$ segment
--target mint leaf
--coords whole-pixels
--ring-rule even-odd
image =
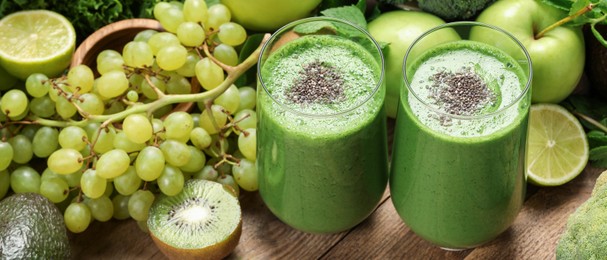
[[[542,0],[542,1],[544,4],[552,6],[565,11],[569,11],[574,1],[572,0]]]
[[[356,3],[356,7],[362,12],[364,16],[365,10],[366,12],[367,1],[365,0],[359,0],[357,4]]]
[[[596,167],[603,168],[607,168],[607,160],[596,160],[592,162],[592,165]]]
[[[601,160],[607,160],[607,146],[602,146],[591,149],[590,148],[589,159],[590,160],[594,161]]]
[[[326,16],[345,20],[366,29],[367,27],[367,23],[363,13],[358,7],[351,5],[353,6],[346,6],[327,9],[321,12],[322,15]]]
[[[302,24],[295,26],[293,30],[297,33],[300,34],[311,34],[316,33],[324,29],[330,30],[331,31],[335,31],[337,30],[336,26],[332,23],[328,21],[313,21],[315,22],[310,22]]]
[[[596,130],[593,130],[587,133],[587,135],[590,149],[602,146],[607,146],[607,136],[604,132]]]

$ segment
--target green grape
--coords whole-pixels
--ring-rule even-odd
[[[49,118],[52,116],[56,113],[55,108],[55,102],[51,100],[49,96],[45,96],[41,97],[33,98],[30,102],[30,111],[37,116],[43,118]]]
[[[62,85],[55,85],[57,86],[50,87],[48,93],[49,98],[54,102],[56,102],[57,98],[59,95],[59,89],[63,90]]]
[[[180,24],[177,29],[176,34],[181,43],[185,46],[192,47],[201,46],[204,41],[206,37],[205,32],[201,25],[195,22],[185,22]]]
[[[240,96],[238,88],[234,85],[232,84],[230,87],[214,100],[214,104],[220,105],[221,106],[227,110],[230,114],[235,114],[238,109],[238,107],[240,103]]]
[[[214,48],[213,52],[213,56],[221,62],[225,64],[230,66],[234,66],[238,65],[239,61],[239,59],[237,51],[232,46],[222,43],[221,43]]]
[[[138,95],[137,91],[134,90],[130,90],[128,91],[126,96],[129,101],[133,102],[137,102],[139,98],[139,93]]]
[[[257,170],[256,163],[245,158],[242,158],[238,164],[234,165],[232,170],[234,179],[239,186],[243,189],[247,191],[258,191],[258,175]]]
[[[149,210],[155,198],[154,194],[148,190],[138,190],[130,196],[128,203],[128,211],[130,216],[134,219],[138,221],[143,221],[148,219]]]
[[[134,38],[133,41],[136,41],[147,42],[151,36],[157,33],[158,33],[158,31],[151,29],[147,29],[137,33]]]
[[[147,67],[151,66],[154,62],[154,54],[150,46],[146,42],[136,41],[131,41],[124,46],[122,51],[124,62],[128,66],[141,68],[142,67]]]
[[[207,108],[201,113],[199,121],[199,125],[211,135],[218,133],[221,127],[225,125],[227,121],[227,116],[222,106],[215,104],[211,106],[211,113]]]
[[[184,175],[180,169],[170,165],[166,165],[162,173],[157,180],[157,183],[162,193],[163,193],[169,196],[173,196],[178,194],[183,189],[184,183]]]
[[[208,8],[206,25],[206,29],[210,31],[214,31],[218,30],[219,26],[225,23],[230,22],[231,18],[231,13],[229,9],[225,5],[221,4],[214,4]]]
[[[131,114],[124,119],[122,127],[124,132],[130,141],[134,142],[139,144],[144,143],[151,139],[153,134],[153,129],[150,121],[145,115],[141,114]]]
[[[22,127],[20,130],[19,134],[23,135],[24,136],[30,140],[33,140],[33,138],[35,134],[42,126],[43,125],[35,124],[29,124],[25,125],[22,125]]]
[[[92,198],[98,198],[102,196],[105,192],[107,185],[107,180],[104,178],[98,176],[95,169],[86,169],[81,177],[80,186],[82,191],[87,197]]]
[[[240,100],[239,110],[248,109],[254,109],[256,105],[256,90],[251,87],[245,86],[239,88]]]
[[[109,102],[109,106],[108,108],[106,103],[106,110],[104,111],[104,115],[111,115],[122,112],[122,111],[126,109],[126,105],[122,102],[120,102],[117,100],[113,100]],[[104,97],[100,95],[100,97],[101,97],[103,98]]]
[[[171,8],[175,8],[172,5],[167,2],[158,2],[154,5],[153,10],[153,14],[154,18],[158,18],[156,17],[163,15],[160,13],[162,13]]]
[[[205,154],[206,154],[214,158],[220,157],[227,153],[228,150],[230,145],[229,144],[227,139],[225,138],[221,138],[217,135],[212,135],[211,138],[211,143],[207,148],[203,150]]]
[[[204,153],[199,149],[193,146],[188,146],[188,148],[191,154],[191,157],[187,164],[183,165],[184,166],[179,167],[182,171],[187,172],[196,172],[201,170],[204,166],[206,162],[206,158]]]
[[[62,148],[57,150],[50,155],[47,160],[48,167],[54,172],[60,174],[70,174],[75,172],[81,168],[84,160],[80,152],[74,149],[68,148]]]
[[[33,155],[33,149],[31,141],[25,135],[19,134],[9,139],[8,141],[13,148],[13,161],[20,164],[26,164],[32,159]]]
[[[51,155],[54,151],[58,149],[59,145],[59,131],[55,128],[47,126],[43,126],[37,131],[32,140],[32,148],[34,155],[40,158],[46,158]]]
[[[137,174],[137,172],[134,166],[130,166],[127,170],[123,175],[116,177],[113,181],[114,187],[119,194],[126,195],[130,195],[140,188],[142,182],[141,178]]]
[[[28,105],[28,99],[26,94],[22,90],[16,89],[11,89],[2,95],[2,97],[0,100],[0,108],[3,113],[8,116],[16,116],[26,112]]]
[[[155,180],[159,177],[163,170],[165,166],[165,158],[162,151],[158,147],[152,146],[148,146],[141,150],[138,155],[135,162],[135,166],[137,174],[142,180],[147,181],[151,181]]]
[[[68,197],[69,193],[69,187],[66,181],[58,176],[53,178],[46,178],[45,180],[41,180],[40,189],[40,194],[44,196],[54,203],[58,203],[64,201]]]
[[[255,161],[256,159],[256,129],[252,128],[249,128],[240,134],[238,138],[238,147],[241,152],[248,160]]]
[[[213,89],[220,85],[224,80],[224,72],[222,68],[207,57],[205,57],[198,61],[195,67],[195,71],[196,77],[202,87],[207,90]]]
[[[49,89],[48,77],[45,75],[41,73],[34,73],[27,77],[25,84],[27,93],[31,96],[34,97],[40,97],[44,96],[48,93]]]
[[[124,132],[118,132],[113,140],[113,144],[114,148],[123,150],[128,153],[139,151],[146,147],[148,145],[145,143],[136,143],[132,142]]]
[[[113,149],[101,155],[101,156],[97,161],[95,165],[96,169],[96,174],[100,177],[107,179],[111,179],[119,176],[123,174],[127,169],[130,164],[130,158],[128,154],[124,150],[118,149]]]
[[[56,113],[62,117],[64,119],[68,119],[75,115],[77,112],[77,108],[69,100],[62,96],[58,96],[57,99],[55,103],[55,107]]]
[[[0,171],[3,171],[9,167],[13,159],[14,154],[14,150],[12,146],[9,142],[5,142],[1,140],[0,141]]]
[[[148,41],[148,44],[152,50],[153,54],[156,55],[161,48],[168,46],[174,45],[178,45],[181,43],[176,35],[169,32],[159,32],[159,33],[152,35]]]
[[[154,118],[151,120],[152,124],[153,132],[154,134],[158,134],[165,129],[163,124],[164,124],[162,120],[158,118]]]
[[[246,30],[239,24],[232,22],[228,22],[220,25],[219,27],[219,31],[217,35],[221,42],[231,46],[237,46],[242,44],[246,40],[247,36]]]
[[[101,76],[111,71],[123,71],[124,60],[121,54],[115,50],[109,49],[101,51],[96,58],[97,70]]]
[[[197,22],[204,23],[207,18],[207,12],[208,10],[206,2],[203,0],[185,0],[183,4],[183,12],[185,20],[191,22]]]
[[[109,98],[113,98],[118,96],[124,93],[128,89],[129,83],[128,79],[123,71],[118,71],[110,71],[100,76],[97,80],[97,89],[99,94],[104,97]]]
[[[192,77],[196,76],[195,67],[200,58],[196,52],[194,51],[189,51],[186,57],[186,60],[183,66],[176,70],[177,73],[182,76],[187,77]]]
[[[66,179],[64,177],[68,175],[60,175],[54,172],[48,168],[45,168],[41,175],[41,181],[45,181],[46,179],[55,178],[57,177],[60,178],[64,179],[68,185],[69,186]]]
[[[72,202],[66,209],[64,213],[64,221],[66,226],[68,230],[74,233],[81,233],[87,229],[91,221],[92,216],[90,210],[88,206],[82,202]]]
[[[6,196],[10,187],[10,175],[8,171],[9,170],[0,170],[0,200]]]
[[[89,199],[84,202],[89,208],[91,212],[92,217],[97,221],[104,222],[108,221],[112,218],[114,211],[114,206],[112,201],[108,196],[104,195],[95,199]]]
[[[58,137],[58,142],[62,148],[72,148],[79,151],[83,149],[87,144],[87,140],[89,140],[87,134],[85,130],[79,127],[75,126],[67,126],[60,131]]]
[[[155,15],[155,18],[159,21],[163,28],[167,30],[169,32],[174,33],[176,32],[178,27],[181,23],[185,22],[184,13],[183,15],[182,9],[173,7],[175,8],[168,8],[164,10],[157,15]]]
[[[226,174],[219,176],[216,181],[219,183],[224,184],[231,188],[235,195],[235,196],[239,196],[240,189],[238,184],[235,181],[232,175]]]
[[[164,70],[169,71],[173,71],[178,69],[185,64],[187,55],[187,49],[181,45],[170,45],[164,47],[160,49],[156,55],[156,62],[159,67]]]
[[[114,211],[113,214],[113,218],[120,220],[122,220],[126,219],[130,217],[128,210],[128,202],[130,198],[130,196],[125,196],[120,194],[116,194],[112,199],[112,202]]]
[[[29,109],[26,109],[23,113],[16,116],[8,116],[8,119],[9,117],[11,121],[20,121],[24,119],[29,113]]]
[[[189,80],[183,76],[182,76],[178,74],[173,74],[169,80],[166,85],[166,93],[171,94],[190,94],[191,92],[191,84]]]
[[[213,168],[213,166],[209,165],[205,165],[200,171],[196,172],[193,176],[193,178],[198,179],[203,179],[212,181],[216,181],[219,175],[218,171]]]
[[[141,89],[144,96],[152,100],[154,100],[158,98],[158,96],[149,82],[144,80],[141,85]],[[166,83],[156,77],[150,77],[150,81],[152,84],[154,86],[162,92],[166,91]]]
[[[178,167],[184,166],[188,163],[191,158],[191,153],[188,148],[188,147],[185,143],[175,140],[167,139],[160,145],[160,149],[162,152],[167,163],[173,166]]]
[[[78,99],[74,100],[75,104],[79,106],[84,112],[89,114],[90,115],[102,115],[105,111],[105,105],[102,99],[98,94],[94,93],[85,93],[81,95],[80,95]]]
[[[114,127],[110,125],[103,129],[96,128],[98,129],[94,131],[93,137],[91,139],[94,144],[93,151],[97,153],[104,153],[114,148],[113,143],[116,133]]]
[[[74,94],[78,88],[78,93],[82,94],[83,93],[87,93],[91,91],[93,87],[94,79],[93,71],[86,65],[80,64],[69,69],[67,76],[68,89]]]
[[[184,143],[189,140],[189,135],[193,128],[193,120],[190,114],[186,112],[181,111],[177,111],[168,115],[164,120],[163,125],[165,130],[166,138],[171,139],[177,140]]]
[[[23,193],[30,192],[39,193],[40,189],[41,181],[41,176],[36,170],[31,167],[23,165],[25,166],[20,166],[13,171],[10,175],[10,185],[12,190],[16,193]]]
[[[204,149],[208,148],[212,141],[212,139],[208,132],[201,127],[194,127],[190,133],[190,139],[191,143],[197,148],[200,149]]]
[[[250,109],[245,109],[236,113],[235,117],[234,115],[234,120],[239,128],[239,129],[256,128],[257,124],[257,115],[255,111]],[[240,134],[240,131],[234,131],[238,134]]]

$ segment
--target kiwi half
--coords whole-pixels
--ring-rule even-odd
[[[174,196],[161,195],[151,206],[147,223],[151,237],[162,253],[171,259],[222,259],[229,255],[238,244],[242,229],[242,220],[239,200],[229,188],[222,184],[208,180],[192,179],[185,183],[182,192]]]

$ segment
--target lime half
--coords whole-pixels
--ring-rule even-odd
[[[533,184],[544,186],[556,186],[564,184],[576,177],[582,172],[588,161],[589,151],[588,143],[584,129],[576,117],[563,107],[555,104],[533,104],[531,108],[529,122],[529,132],[526,158],[528,179]]]
[[[28,11],[19,11],[4,17],[0,21],[0,64],[6,71],[20,79],[25,80],[30,74],[37,73],[42,73],[50,77],[54,77],[60,75],[69,65],[75,49],[76,41],[76,35],[73,25],[63,16],[55,12],[44,10],[32,10]]]

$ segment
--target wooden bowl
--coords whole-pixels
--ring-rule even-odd
[[[123,46],[133,40],[137,33],[149,29],[160,31],[164,30],[158,21],[153,19],[137,18],[132,19],[127,19],[109,24],[99,29],[90,35],[79,45],[74,54],[70,66],[72,67],[80,64],[84,64],[90,67],[98,77],[96,62],[97,55],[102,51],[108,49],[112,49],[122,53]],[[173,111],[190,111],[194,104],[193,102],[178,103],[173,109]],[[195,78],[191,79],[192,93],[200,91],[200,86]]]

